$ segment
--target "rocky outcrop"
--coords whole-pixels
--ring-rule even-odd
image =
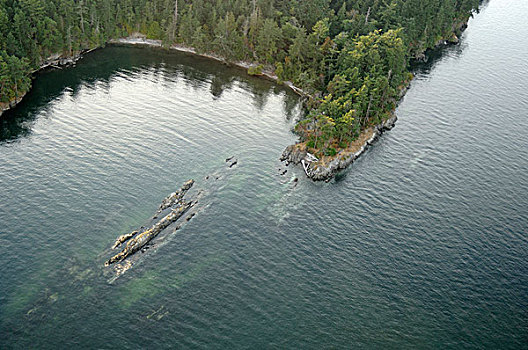
[[[192,179],[186,182],[185,182],[183,186],[177,191],[171,194],[163,200],[157,211],[158,214],[162,212],[164,210],[168,208],[173,206],[183,199],[183,197],[189,189],[193,186],[194,182]]]
[[[160,213],[164,210],[170,208],[170,212],[150,228],[143,231],[136,231],[118,237],[113,246],[114,249],[128,241],[123,249],[117,254],[113,256],[105,262],[105,266],[121,261],[140,250],[161,232],[185,214],[187,210],[194,206],[196,202],[190,201],[186,201],[184,197],[188,190],[193,186],[194,182],[193,180],[189,180],[177,191],[173,193],[163,200],[159,208],[158,213]]]
[[[224,167],[207,176],[198,184],[193,180],[186,181],[177,191],[172,193],[162,200],[157,210],[145,225],[133,232],[121,235],[114,242],[112,249],[120,248],[117,254],[110,250],[107,255],[112,256],[103,263],[107,268],[105,274],[109,275],[109,283],[113,283],[116,279],[130,269],[141,259],[142,255],[148,251],[153,252],[169,241],[171,236],[182,229],[198,214],[212,205],[214,201],[213,193],[222,187],[223,179],[233,174],[239,163],[238,159],[233,156],[226,159]]]
[[[59,54],[55,54],[49,57],[45,60],[42,63],[39,68],[35,72],[37,71],[48,67],[59,68],[66,66],[74,65],[76,62],[82,58],[81,53],[77,53],[71,56],[64,56]]]
[[[456,34],[454,33],[452,33],[452,34],[447,40],[448,43],[453,44],[457,44],[461,41],[460,40]]]
[[[284,151],[280,159],[282,161],[286,161],[290,163],[292,163],[296,165],[298,164],[307,157],[307,153],[306,148],[304,144],[295,144],[287,147]]]
[[[49,67],[56,68],[60,68],[68,66],[75,65],[83,56],[83,55],[93,51],[100,47],[95,47],[90,49],[85,49],[78,51],[76,51],[69,55],[58,53],[53,54],[48,57],[42,61],[38,69],[36,69],[33,73],[38,71]]]
[[[0,103],[0,116],[6,111],[12,108],[13,108],[24,98],[25,94],[25,93],[13,100],[7,103]]]
[[[283,153],[281,157],[281,161],[286,161],[295,164],[302,164],[306,174],[309,178],[315,181],[322,181],[329,180],[335,176],[340,170],[344,169],[355,161],[369,146],[373,144],[382,133],[393,128],[397,119],[398,118],[395,115],[376,126],[363,131],[360,135],[357,140],[352,143],[348,148],[340,150],[335,156],[318,159],[308,152],[305,145],[301,143],[288,146]]]

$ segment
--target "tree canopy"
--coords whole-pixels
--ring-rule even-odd
[[[185,0],[0,0],[0,102],[9,102],[30,89],[30,74],[51,54],[70,56],[84,49],[102,46],[110,39],[129,35],[135,32],[143,33],[149,38],[162,40],[166,46],[176,43],[192,46],[199,51],[213,53],[229,60],[243,60],[261,64],[275,71],[281,81],[289,80],[312,96],[311,107],[308,117],[298,125],[297,130],[317,151],[326,152],[334,146],[354,138],[361,129],[383,118],[394,106],[401,87],[409,77],[407,70],[409,59],[434,46],[441,40],[449,40],[477,7],[479,0]]]

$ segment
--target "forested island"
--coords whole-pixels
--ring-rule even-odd
[[[201,0],[0,0],[0,112],[16,104],[31,87],[31,75],[44,66],[56,64],[65,59],[77,57],[84,51],[105,46],[110,40],[141,33],[150,39],[158,39],[166,47],[176,44],[192,47],[196,52],[212,54],[229,62],[247,62],[252,65],[247,73],[259,75],[264,71],[271,72],[279,82],[290,81],[308,96],[306,116],[295,126],[301,142],[287,150],[282,158],[295,162],[302,162],[308,175],[314,179],[325,179],[350,162],[378,132],[393,125],[392,113],[407,84],[412,78],[408,68],[411,59],[422,58],[426,50],[447,42],[458,43],[458,36],[478,4],[479,0],[278,0],[274,1],[252,0],[207,1]],[[326,168],[333,162],[330,169],[322,172],[316,170]]]

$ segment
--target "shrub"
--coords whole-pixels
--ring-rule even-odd
[[[337,153],[336,149],[332,147],[330,147],[325,150],[325,155],[328,156],[335,156]]]
[[[262,74],[263,66],[261,65],[257,65],[259,66],[252,66],[248,68],[248,74],[251,75],[260,75]]]

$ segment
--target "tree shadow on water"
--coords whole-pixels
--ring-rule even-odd
[[[75,99],[82,90],[110,89],[111,83],[115,78],[133,80],[135,75],[150,74],[154,80],[168,86],[177,82],[181,82],[196,90],[207,89],[215,99],[221,98],[224,91],[235,88],[236,84],[249,92],[253,104],[259,109],[263,108],[270,93],[280,94],[285,88],[270,89],[274,83],[245,75],[244,71],[207,58],[158,48],[109,46],[109,47],[89,53],[74,67],[43,70],[35,75],[32,88],[16,107],[4,113],[0,118],[0,144],[11,143],[31,135],[34,123],[52,107],[52,101],[66,94]],[[293,109],[294,103],[290,101],[288,110]]]

